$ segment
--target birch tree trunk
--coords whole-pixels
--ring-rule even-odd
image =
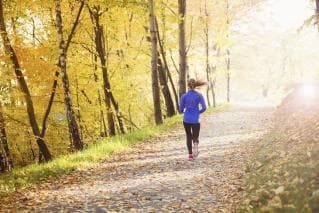
[[[46,125],[48,118],[49,114],[50,114],[53,103],[55,96],[57,88],[59,75],[60,75],[59,71],[56,71],[55,74],[55,79],[54,79],[48,104],[42,121],[41,136],[43,138],[45,137],[46,129]],[[81,1],[81,4],[74,23],[70,33],[67,40],[65,50],[66,55],[71,42],[71,41],[75,33],[77,27],[79,23],[80,16],[82,12],[84,5],[84,1]],[[58,63],[59,64],[60,64],[59,60]]]
[[[0,31],[1,37],[3,41],[3,45],[5,50],[5,54],[9,56],[11,61],[21,90],[24,96],[26,103],[27,108],[27,112],[30,124],[38,146],[41,153],[43,154],[45,161],[48,161],[52,159],[51,153],[50,152],[45,143],[44,139],[40,136],[40,132],[38,124],[36,118],[33,102],[31,96],[27,83],[23,74],[20,66],[19,61],[13,48],[11,45],[6,29],[3,11],[3,0],[0,0]]]
[[[57,89],[58,84],[58,80],[60,73],[61,72],[57,71],[55,73],[55,77],[53,83],[50,96],[47,107],[44,114],[42,121],[41,135],[40,133],[41,138],[44,138],[46,133],[47,127],[47,123],[55,97],[55,96]],[[82,12],[84,5],[84,1],[81,1],[81,4],[74,23],[70,33],[67,40],[65,50],[66,55],[71,42],[71,41],[75,33],[77,27],[79,23],[80,16]],[[41,153],[39,155],[39,162],[41,162],[43,157]],[[60,64],[59,60],[58,63],[59,64]]]
[[[76,150],[82,150],[83,148],[83,143],[80,137],[78,126],[73,108],[70,88],[68,76],[66,66],[66,58],[67,58],[64,38],[63,35],[62,14],[61,16],[61,0],[55,0],[56,23],[57,29],[59,46],[60,52],[59,61],[59,65],[61,69],[62,77],[62,81],[64,90],[65,102],[67,112],[68,126],[72,141],[72,144]]]

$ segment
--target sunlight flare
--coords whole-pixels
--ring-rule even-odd
[[[314,85],[310,84],[305,84],[303,85],[302,86],[300,92],[301,96],[306,99],[313,99],[315,97],[317,93],[317,89]]]

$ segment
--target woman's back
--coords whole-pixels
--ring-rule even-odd
[[[184,122],[189,123],[198,123],[199,121],[199,114],[205,111],[206,109],[205,101],[204,100],[203,96],[199,93],[193,90],[189,90],[188,92],[182,95],[180,102],[180,112],[184,112]],[[201,106],[201,108],[198,107]]]

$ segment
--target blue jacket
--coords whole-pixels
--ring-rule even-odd
[[[183,94],[180,100],[179,111],[183,113],[184,113],[184,117],[183,121],[186,123],[189,123],[194,124],[199,123],[199,117],[200,113],[203,113],[206,109],[206,105],[203,96],[199,93],[193,90],[189,90],[187,93]],[[201,109],[199,109],[199,105],[201,105]]]

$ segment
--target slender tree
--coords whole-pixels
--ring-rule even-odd
[[[226,68],[227,88],[227,102],[230,102],[230,53],[229,46],[226,51],[227,55],[226,56]],[[226,0],[226,19],[227,29],[228,31],[226,35],[227,39],[228,41],[229,39],[229,30],[230,26],[229,15],[229,0]]]
[[[90,14],[93,25],[94,23],[95,45],[96,51],[100,60],[101,65],[102,69],[103,85],[103,89],[105,97],[105,102],[107,115],[109,134],[110,136],[114,136],[116,134],[114,118],[112,110],[112,98],[114,98],[111,91],[111,87],[108,73],[106,57],[107,57],[106,52],[104,34],[103,26],[100,23],[100,18],[103,13],[101,11],[100,6],[94,6],[92,9],[88,7]],[[119,125],[122,132],[124,132],[123,124],[120,119]],[[117,103],[114,101],[118,111],[119,111]]]
[[[48,118],[50,114],[52,108],[56,93],[58,84],[58,80],[60,73],[61,72],[57,71],[55,73],[55,77],[53,82],[50,96],[42,121],[41,135],[40,133],[41,138],[44,138],[46,133],[47,128],[47,124]],[[73,25],[70,33],[67,40],[65,47],[65,53],[67,54],[69,48],[72,40],[75,34],[77,26],[78,26],[80,17],[83,10],[84,5],[84,1],[81,1],[81,3]],[[42,160],[42,155],[40,152],[39,157],[39,162],[43,161]],[[33,39],[35,40],[35,31],[33,28]],[[60,66],[60,57],[57,64]],[[32,18],[33,23],[34,25],[34,21]]]
[[[106,137],[107,135],[107,130],[106,123],[104,118],[104,114],[102,104],[102,99],[101,94],[99,86],[97,90],[98,94],[98,99],[97,99],[99,106],[100,116],[99,114],[100,124],[100,136],[102,137]],[[97,59],[98,59],[96,54],[95,53],[91,53],[93,54],[93,72],[94,80],[97,84],[98,82],[98,75],[96,73],[98,68],[97,65]]]
[[[120,110],[118,102],[116,101],[112,92],[111,93],[111,101],[114,108],[116,112],[116,116],[118,120],[119,129],[122,134],[125,134],[125,129],[123,120],[124,118]]]
[[[213,102],[213,107],[216,107],[217,106],[216,99],[216,94],[215,90],[216,84],[216,76],[217,66],[216,64],[212,66],[211,70],[211,74],[209,83],[212,94]],[[220,48],[215,45],[214,44],[214,49],[216,52],[216,57],[218,58],[220,55]]]
[[[210,85],[211,79],[210,75],[211,69],[210,71],[209,52],[209,25],[208,20],[209,22],[209,15],[207,9],[207,0],[205,0],[205,6],[204,4],[205,14],[205,26],[204,30],[205,38],[205,45],[206,67],[206,74],[207,82],[209,83],[206,90],[206,94],[208,105],[209,106],[211,106],[210,100],[209,91],[211,87],[211,83]]]
[[[149,19],[150,29],[151,47],[152,45],[151,54],[152,55],[151,62],[152,83],[153,98],[154,112],[155,124],[159,124],[163,123],[162,116],[160,100],[160,95],[158,81],[158,68],[157,64],[158,60],[157,43],[157,39],[156,26],[155,17],[154,2],[153,0],[149,0]]]
[[[57,29],[58,39],[60,52],[59,61],[59,65],[61,69],[62,77],[62,81],[64,90],[65,102],[67,114],[68,123],[69,131],[72,141],[72,144],[76,150],[82,150],[83,148],[83,143],[80,137],[78,126],[73,108],[71,94],[69,81],[66,64],[66,58],[67,58],[64,38],[63,33],[62,17],[61,12],[61,0],[55,0],[56,25]]]
[[[319,32],[319,0],[315,0],[316,5],[315,10],[315,18],[314,16],[318,30]]]
[[[3,2],[4,1],[0,0],[0,31],[1,37],[3,41],[3,45],[5,50],[5,54],[9,57],[11,62],[12,62],[15,74],[21,90],[24,96],[26,103],[28,116],[31,127],[40,151],[43,155],[46,162],[52,159],[51,153],[50,152],[45,143],[44,139],[41,137],[39,128],[36,117],[33,103],[29,89],[23,73],[22,73],[18,58],[12,46],[11,45],[7,32],[5,22],[3,11]]]
[[[79,124],[79,128],[80,136],[81,140],[83,140],[83,127],[81,121],[82,123],[82,117],[80,108],[81,108],[79,100],[79,92],[80,94],[79,87],[79,83],[77,74],[75,75],[75,79],[76,89],[75,87],[76,93],[76,106],[77,110],[76,117]]]
[[[213,107],[216,107],[217,106],[216,101],[216,95],[215,88],[216,82],[216,78],[212,79],[214,80],[210,80],[210,82],[209,82],[212,94],[213,102]]]
[[[1,103],[0,104],[0,152],[0,156],[2,159],[2,164],[0,161],[0,172],[3,171],[10,171],[13,167],[13,163],[9,148],[7,141],[7,137],[6,133],[4,116],[3,115]],[[0,160],[1,162],[1,158]]]
[[[175,99],[177,99],[177,95],[175,87],[173,83],[172,77],[168,68],[167,59],[166,61],[166,56],[163,43],[161,40],[160,35],[158,24],[156,17],[155,17],[157,36],[157,37],[161,53],[160,55],[158,52],[158,66],[159,78],[162,91],[165,101],[167,112],[167,116],[170,117],[174,115],[175,115],[175,110],[173,100],[169,89],[168,80],[168,78],[170,82],[173,90],[174,93],[175,91]],[[162,62],[160,57],[161,55],[164,62],[164,65]],[[178,106],[178,101],[176,103]]]
[[[178,98],[179,100],[175,85],[174,84],[170,69],[169,68],[165,52],[163,41],[160,36],[158,24],[157,19],[156,20],[155,18],[156,22],[157,38],[159,41],[160,52],[163,60],[166,73],[172,89],[175,101],[176,109],[178,112],[178,104],[179,106]],[[174,109],[174,113],[175,115],[175,111]]]
[[[185,35],[185,26],[186,6],[186,0],[178,0],[179,22],[179,94],[180,96],[186,92],[186,85],[187,59]]]
[[[230,53],[229,49],[227,49],[226,64],[226,68],[227,72],[226,74],[227,76],[226,75],[227,81],[227,102],[230,102]]]
[[[161,60],[158,53],[158,70],[159,80],[162,92],[165,101],[167,113],[168,118],[169,117],[173,117],[171,116],[175,115],[175,110],[173,100],[169,90],[169,88],[165,71],[165,69]]]

